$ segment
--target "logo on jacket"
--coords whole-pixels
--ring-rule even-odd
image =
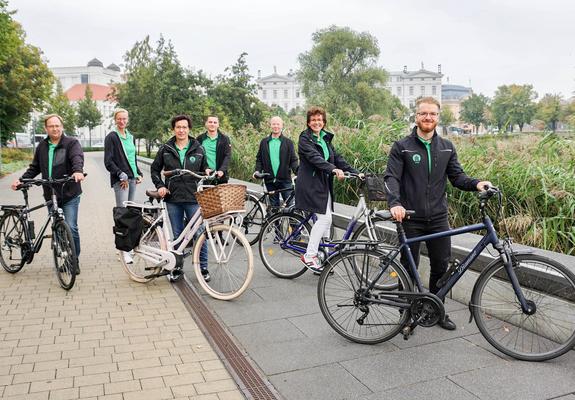
[[[415,164],[419,164],[421,161],[421,156],[418,154],[414,154],[412,157],[412,159]]]
[[[196,158],[195,156],[191,156],[190,155],[189,160],[191,163],[195,163],[196,162]]]

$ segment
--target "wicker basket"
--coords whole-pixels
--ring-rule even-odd
[[[202,217],[205,219],[213,217],[217,215],[231,211],[245,211],[245,202],[246,186],[237,184],[224,184],[209,188],[196,192],[195,195],[197,201],[201,208]]]

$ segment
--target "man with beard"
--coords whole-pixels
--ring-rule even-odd
[[[458,161],[455,147],[450,141],[439,136],[435,130],[439,120],[440,105],[438,101],[430,96],[416,100],[416,125],[409,136],[395,142],[391,150],[384,179],[388,203],[392,216],[398,221],[402,221],[407,238],[449,230],[446,190],[447,179],[458,189],[467,191],[484,190],[485,186],[491,186],[491,182],[467,177]],[[431,293],[438,293],[437,282],[446,271],[451,255],[451,241],[450,237],[426,241],[430,265],[429,289]],[[456,330],[456,324],[446,315],[444,320],[439,322],[440,327],[449,330]],[[410,247],[415,263],[419,265],[419,243],[412,243]],[[406,209],[415,210],[415,215],[404,221]],[[407,267],[407,258],[402,253],[402,263]]]

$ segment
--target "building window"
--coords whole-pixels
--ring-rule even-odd
[[[412,96],[414,95],[414,88],[415,87],[411,86],[409,88],[409,95]]]
[[[424,81],[426,79],[424,78],[420,78],[421,81]]]
[[[300,92],[298,89],[295,94],[295,97],[298,98],[300,97]]]
[[[266,99],[267,97],[267,90],[263,90],[262,95],[263,99]]]
[[[284,111],[288,111],[288,104],[286,103],[284,103]]]
[[[401,77],[397,76],[399,77],[396,77],[396,81],[399,82],[401,81]]]
[[[425,86],[422,86],[420,87],[421,95],[425,95]]]
[[[88,74],[81,74],[81,83],[83,84],[87,84],[88,82]]]
[[[273,85],[277,85],[277,82],[273,82]]]
[[[397,87],[397,95],[400,96],[401,96],[402,90],[402,88],[401,87]]]
[[[273,98],[276,99],[277,99],[277,90],[273,90]]]
[[[410,81],[413,81],[413,78],[409,78]]]
[[[288,90],[284,90],[284,98],[287,99],[288,97]]]
[[[436,95],[437,93],[436,86],[432,86],[432,95]]]

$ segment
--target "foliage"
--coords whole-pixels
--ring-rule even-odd
[[[491,106],[492,122],[498,127],[500,132],[505,131],[513,131],[513,126],[517,124],[521,132],[525,123],[530,123],[535,115],[536,109],[535,99],[537,98],[537,94],[534,90],[532,85],[519,85],[513,84],[499,86],[496,92]]]
[[[13,137],[14,132],[18,131],[28,122],[30,113],[33,109],[41,107],[43,101],[49,96],[52,86],[53,76],[42,57],[41,49],[25,43],[25,34],[20,25],[12,19],[13,12],[7,10],[7,4],[6,0],[0,0],[0,143],[4,144]]]
[[[475,126],[475,131],[478,132],[480,125],[487,123],[487,112],[489,101],[487,97],[481,94],[472,94],[468,99],[464,100],[461,104],[461,109],[460,118],[464,121],[470,123]]]
[[[562,111],[562,105],[561,107],[562,98],[560,94],[546,94],[539,102],[537,106],[537,110],[536,117],[541,120],[554,132],[556,131],[557,125],[561,117]]]
[[[406,111],[397,98],[384,88],[388,77],[386,71],[376,64],[380,53],[377,40],[374,36],[366,32],[358,33],[346,27],[332,26],[315,32],[312,36],[313,46],[310,51],[300,54],[298,58],[300,65],[297,75],[302,85],[302,90],[306,97],[308,104],[319,105],[345,118],[356,117],[362,118],[374,115],[381,115],[389,119],[403,117]]]
[[[2,147],[0,150],[0,177],[16,171],[23,168],[29,164],[33,157],[33,153],[31,148],[27,149],[11,148]]]
[[[450,107],[444,107],[441,109],[440,116],[440,123],[443,127],[444,134],[447,133],[447,128],[455,122],[455,117]]]
[[[75,135],[78,118],[76,110],[65,95],[61,84],[58,79],[56,82],[56,89],[47,100],[43,109],[44,114],[57,114],[62,117],[64,124],[64,132],[68,135]],[[42,120],[39,122],[43,124]],[[41,130],[43,130],[43,125],[42,126]]]
[[[85,95],[83,99],[78,102],[77,122],[79,127],[88,127],[89,131],[89,145],[91,148],[91,130],[102,123],[102,115],[98,109],[96,103],[93,99],[93,95],[89,85],[86,85]]]

